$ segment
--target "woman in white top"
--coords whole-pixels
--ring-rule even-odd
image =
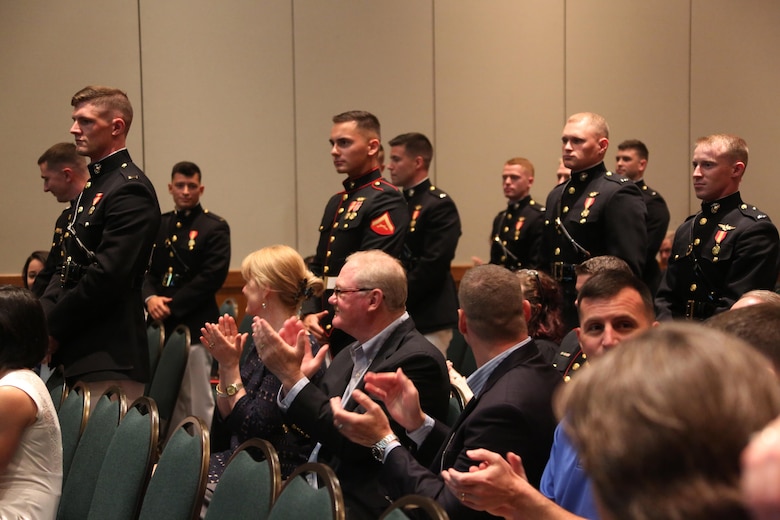
[[[48,338],[44,314],[40,304],[29,290],[6,285],[0,287],[0,519],[54,519],[58,508],[62,482],[62,449],[60,428],[55,409],[45,384],[31,369],[43,359],[48,347]]]

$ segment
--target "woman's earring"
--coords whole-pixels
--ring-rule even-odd
[[[267,308],[267,304],[266,302],[262,302],[261,305],[262,308],[265,309]]]

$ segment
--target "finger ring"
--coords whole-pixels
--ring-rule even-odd
[[[462,492],[461,491],[460,496],[461,501],[465,501],[465,493]]]
[[[336,429],[339,431],[341,431],[343,429],[344,425],[343,423],[337,423],[336,425]]]
[[[265,348],[266,345],[264,343],[260,343],[259,345],[259,349],[261,349],[261,350]]]
[[[215,346],[214,342],[210,342],[208,345],[209,348],[213,348]]]

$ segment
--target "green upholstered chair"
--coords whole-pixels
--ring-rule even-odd
[[[150,365],[150,380],[147,384],[145,393],[148,394],[152,379],[159,361],[165,341],[165,329],[163,325],[160,321],[156,320],[151,322],[147,328],[147,335],[149,355]]]
[[[90,390],[80,381],[67,394],[58,412],[62,438],[63,456],[63,485],[65,484],[72,460],[82,434],[86,427],[89,418],[90,408]]]
[[[242,443],[232,455],[216,487],[205,516],[206,520],[217,520],[227,518],[238,520],[264,520],[268,518],[272,506],[281,489],[281,470],[277,452],[268,441],[254,437]]]
[[[408,520],[412,518],[417,519],[444,520],[448,520],[449,517],[444,508],[431,498],[418,495],[408,495],[395,501],[381,516],[379,520]]]
[[[126,411],[127,406],[125,394],[119,387],[111,387],[100,396],[94,409],[90,413],[88,422],[81,436],[72,459],[68,475],[63,487],[57,518],[63,520],[69,519],[82,520],[87,517],[103,460],[120,421]]]
[[[209,446],[209,433],[202,420],[190,415],[178,425],[165,445],[156,468],[146,490],[139,516],[140,520],[198,519],[205,491],[210,451]]]
[[[269,520],[303,520],[307,519],[328,520],[345,520],[345,508],[342,493],[338,479],[332,469],[321,463],[307,463],[300,466],[290,475],[272,508]],[[319,487],[315,489],[306,479],[307,475],[316,476]]]
[[[156,369],[151,381],[147,395],[156,401],[160,419],[160,439],[166,439],[170,420],[172,416],[178,396],[190,349],[190,331],[186,325],[178,325],[167,340],[163,349]]]
[[[89,510],[88,520],[136,520],[141,500],[157,456],[159,428],[159,416],[155,402],[147,397],[141,397],[132,403],[116,430],[109,445],[102,463]]]

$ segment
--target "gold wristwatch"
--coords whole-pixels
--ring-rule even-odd
[[[226,398],[234,396],[240,389],[244,388],[244,385],[240,382],[234,383],[227,386],[223,392],[218,383],[216,389],[216,393],[218,397]]]

